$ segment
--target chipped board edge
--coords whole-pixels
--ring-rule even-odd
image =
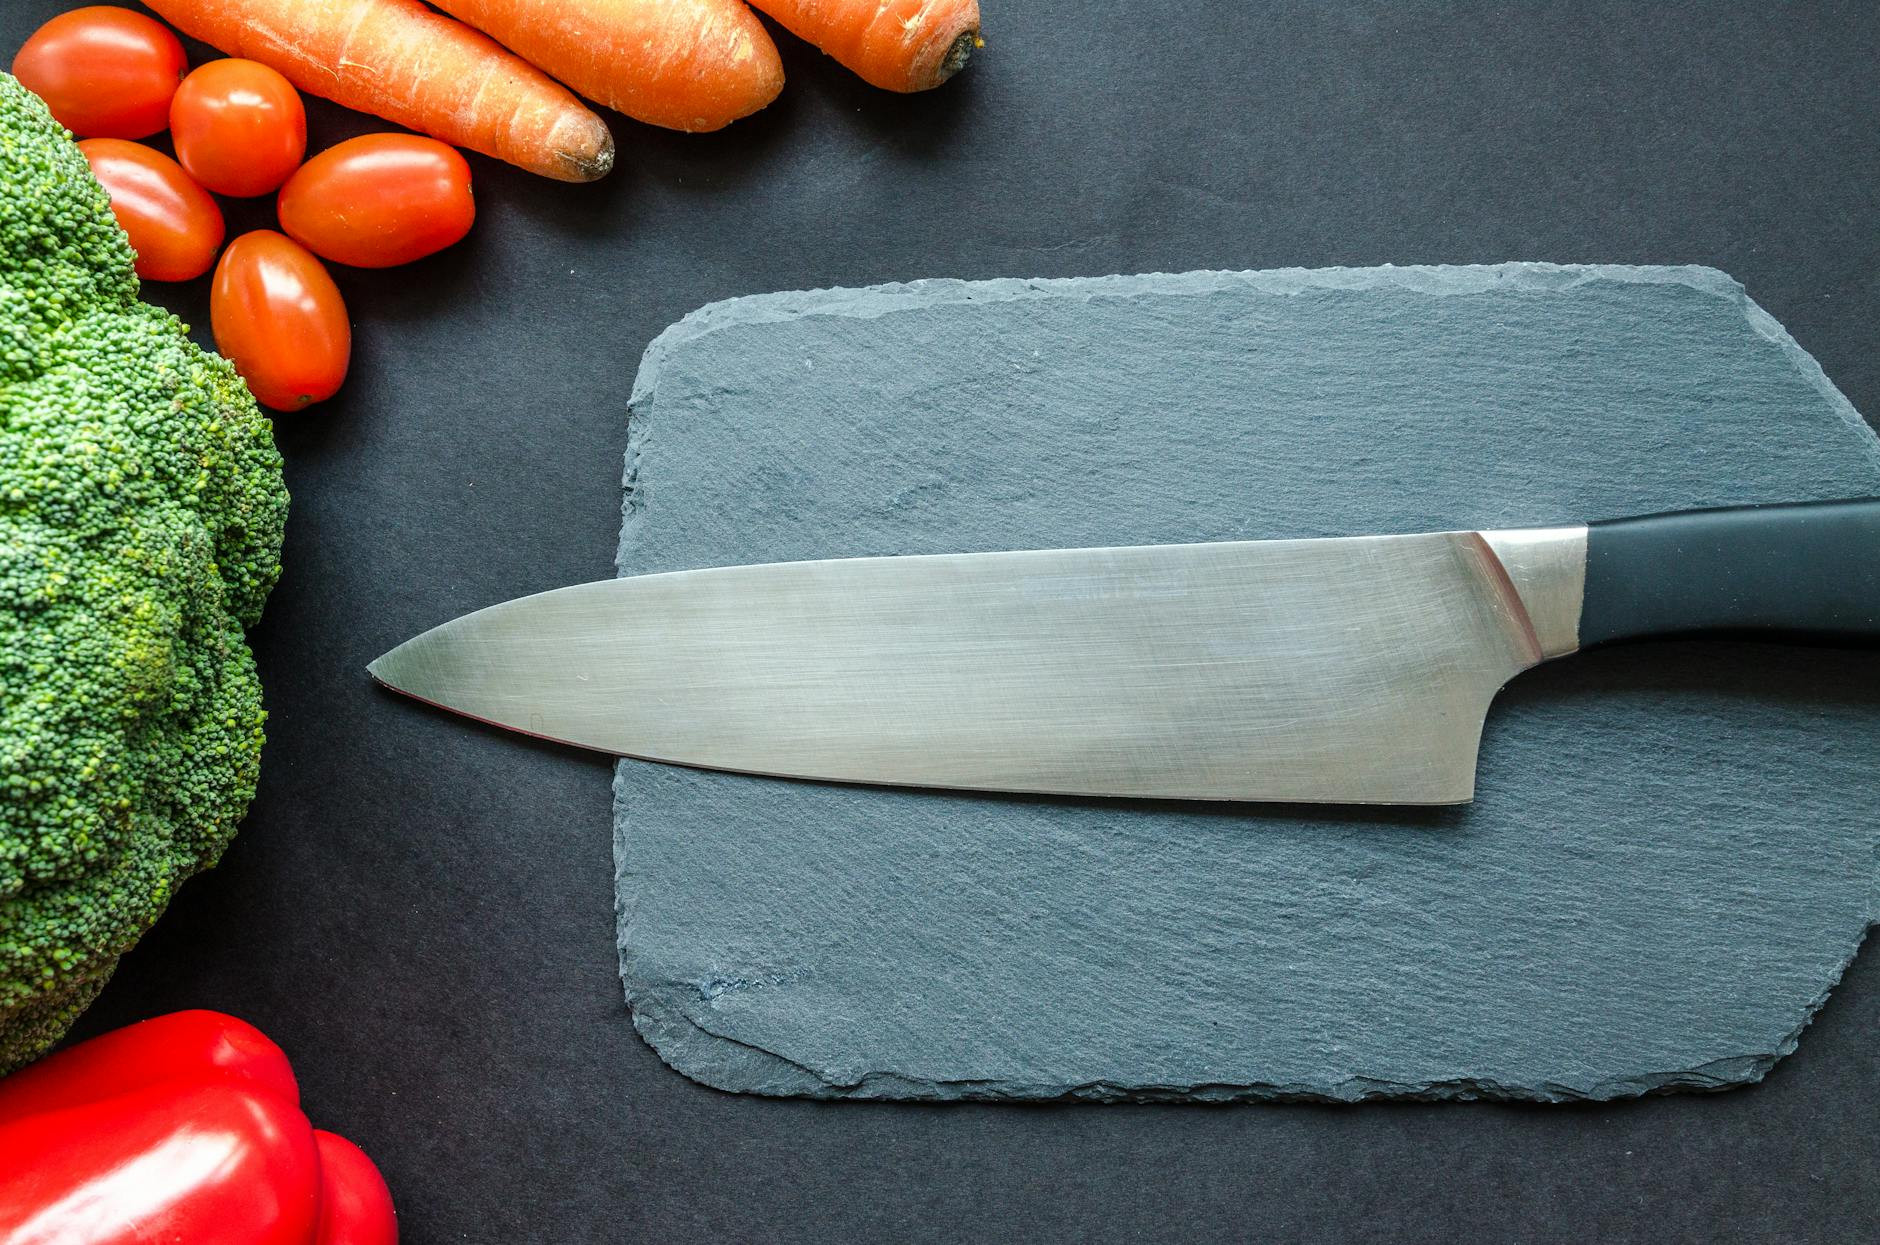
[[[1824,1007],[1857,956],[1872,923],[1868,921],[1854,937],[1848,953],[1821,992],[1807,1006],[1799,1024],[1771,1052],[1719,1058],[1691,1068],[1621,1077],[1587,1086],[1556,1083],[1516,1086],[1481,1077],[1411,1083],[1359,1077],[1340,1082],[1332,1091],[1271,1082],[1129,1085],[1100,1081],[1070,1084],[999,1081],[996,1090],[971,1081],[935,1081],[877,1069],[850,1080],[827,1075],[786,1057],[714,1031],[673,1000],[687,986],[663,982],[669,989],[635,994],[629,983],[628,998],[635,1029],[668,1067],[706,1088],[766,1097],[923,1102],[986,1101],[1045,1103],[1230,1103],[1267,1102],[1353,1104],[1370,1101],[1582,1103],[1607,1102],[1678,1093],[1721,1092],[1761,1082],[1783,1059],[1797,1051],[1802,1035]],[[721,1057],[703,1066],[687,1058],[697,1052],[691,1041],[701,1035]],[[721,1075],[735,1065],[736,1076]]]
[[[1798,373],[1821,393],[1862,446],[1871,466],[1880,472],[1880,439],[1810,354],[1725,271],[1702,265],[1555,264],[1528,260],[1488,265],[1426,265],[1312,269],[1224,270],[1066,278],[926,279],[861,287],[837,287],[747,295],[706,303],[663,330],[644,350],[628,402],[628,433],[623,476],[622,530],[616,553],[616,571],[624,575],[643,506],[637,472],[651,424],[645,413],[656,394],[661,366],[680,347],[698,338],[739,327],[821,316],[873,318],[945,305],[1074,296],[1086,299],[1120,298],[1150,291],[1167,296],[1203,296],[1231,288],[1283,295],[1325,290],[1399,289],[1437,296],[1464,296],[1508,287],[1553,292],[1605,281],[1629,284],[1678,284],[1737,305],[1756,334],[1780,347]]]

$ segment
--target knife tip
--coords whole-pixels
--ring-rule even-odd
[[[419,636],[397,645],[367,663],[365,673],[379,686],[389,691],[438,704],[442,698],[436,692],[435,670],[436,648],[426,642],[426,636]]]
[[[390,677],[388,668],[391,663],[387,660],[393,655],[391,651],[368,662],[364,670],[370,678],[381,687],[396,691],[400,690]]]

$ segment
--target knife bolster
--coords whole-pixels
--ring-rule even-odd
[[[1588,528],[1584,525],[1556,527],[1481,531],[1480,536],[1499,562],[1526,614],[1542,660],[1568,655],[1580,647],[1579,631],[1584,587]]]

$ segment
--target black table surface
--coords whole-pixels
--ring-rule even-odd
[[[339,274],[356,327],[353,372],[340,398],[276,424],[294,500],[283,579],[254,638],[272,715],[259,797],[222,865],[187,884],[81,1024],[81,1036],[174,1008],[218,1007],[256,1022],[291,1052],[315,1122],[353,1138],[378,1160],[394,1192],[404,1241],[1239,1240],[1858,1241],[1880,1230],[1880,964],[1857,962],[1790,1058],[1749,1090],[1568,1108],[1495,1105],[1061,1106],[826,1104],[723,1095],[672,1073],[632,1031],[616,974],[608,760],[483,730],[375,690],[366,661],[423,628],[500,599],[612,574],[627,396],[641,350],[659,330],[701,303],[742,293],[935,277],[1066,276],[1159,270],[1534,260],[1712,264],[1731,273],[1812,352],[1857,407],[1880,413],[1880,22],[1868,4],[1135,3],[985,0],[988,46],[962,78],[922,98],[877,93],[779,31],[789,85],[770,110],[712,136],[670,134],[612,116],[620,168],[592,186],[555,184],[473,156],[480,219],[466,243],[410,269]],[[9,0],[0,10],[3,49],[71,0]],[[316,146],[385,125],[312,100]],[[206,280],[147,293],[204,326]],[[265,201],[231,206],[231,230],[273,224]]]

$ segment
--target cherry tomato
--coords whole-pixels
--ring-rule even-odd
[[[91,6],[72,10],[50,19],[29,37],[12,61],[13,76],[46,102],[54,118],[79,137],[143,138],[161,131],[168,122],[170,100],[186,70],[185,51],[172,31],[148,16],[115,6]]]
[[[344,381],[350,357],[350,326],[340,292],[318,259],[292,240],[269,229],[244,234],[229,245],[217,267],[211,290],[211,323],[218,350],[233,363],[259,403],[279,411],[294,411],[330,397]]]
[[[455,149],[435,139],[414,135],[387,133],[361,136],[341,143],[312,157],[288,180],[279,197],[279,217],[284,231],[323,258],[357,267],[380,268],[411,262],[456,243],[470,230],[475,214],[468,163]]]
[[[233,197],[251,197],[276,191],[300,163],[306,148],[306,119],[301,97],[288,80],[274,69],[251,60],[228,58],[209,62],[189,74],[170,101],[169,120],[178,160],[192,178],[208,190]]]
[[[187,281],[209,270],[226,233],[222,213],[210,195],[192,181],[176,161],[142,144],[114,138],[95,138],[78,143],[95,176],[108,193],[114,215],[126,233],[136,254],[135,270],[141,278],[162,281]]]

